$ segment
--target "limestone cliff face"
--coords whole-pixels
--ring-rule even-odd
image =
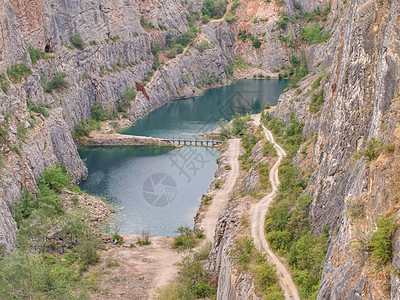
[[[373,272],[373,264],[366,248],[359,245],[367,241],[376,227],[376,221],[379,216],[391,214],[397,216],[397,184],[400,178],[396,169],[398,165],[398,123],[399,63],[399,1],[351,1],[343,6],[342,1],[332,1],[332,7],[332,37],[329,42],[321,46],[313,46],[308,49],[309,68],[314,70],[308,78],[300,84],[301,94],[299,95],[294,91],[282,95],[279,105],[275,110],[275,116],[287,121],[291,110],[295,113],[298,119],[305,123],[305,131],[308,136],[318,135],[317,143],[310,157],[316,167],[309,182],[307,192],[313,195],[314,200],[311,206],[310,216],[315,231],[320,232],[323,226],[328,225],[331,233],[325,264],[317,299],[398,299],[400,295],[398,274],[399,268],[399,253],[398,232],[394,238],[394,254],[393,267],[396,272],[380,276]],[[365,149],[367,142],[373,137],[380,140],[386,145],[393,144],[393,149],[384,151],[376,161],[370,162],[365,158],[355,155]],[[321,88],[324,93],[324,101],[320,110],[312,115],[309,110],[311,83],[322,74]],[[363,216],[351,216],[350,209],[354,203],[364,208]]]

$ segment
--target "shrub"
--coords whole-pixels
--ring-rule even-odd
[[[204,260],[206,260],[210,251],[210,244],[206,244],[203,248],[195,252],[184,257],[180,266],[177,280],[173,283],[162,288],[156,291],[155,299],[161,300],[182,299],[215,299],[216,289],[209,285],[207,279],[207,272],[203,269]]]
[[[306,41],[310,44],[319,44],[325,42],[330,39],[331,35],[329,32],[323,33],[322,34],[322,29],[319,24],[315,23],[311,24],[308,24],[304,29],[304,31],[302,35],[303,39],[308,40]]]
[[[158,53],[161,49],[160,45],[159,44],[154,42],[154,43],[151,44],[151,51],[153,55],[157,55]]]
[[[38,60],[43,58],[45,57],[45,53],[43,52],[41,52],[32,46],[33,45],[28,44],[28,47],[27,47],[30,58],[33,65],[37,63]]]
[[[221,185],[220,181],[216,181],[214,185],[215,187],[215,188],[219,189]]]
[[[146,22],[143,16],[142,16],[140,20],[141,25],[143,28],[148,30],[152,29],[156,29],[156,27],[152,24],[151,20],[150,22]]]
[[[367,159],[369,162],[373,161],[379,157],[383,150],[383,146],[382,142],[378,140],[374,137],[372,137],[367,143],[364,151],[364,155]]]
[[[6,93],[10,87],[10,84],[7,79],[5,75],[4,74],[0,74],[0,87],[3,91],[4,92]]]
[[[112,238],[113,243],[118,243],[116,244],[122,245],[124,243],[123,238],[122,236],[116,233],[115,233]]]
[[[178,42],[184,47],[185,47],[190,43],[194,41],[197,35],[197,29],[195,28],[191,28],[183,34],[178,38]]]
[[[218,19],[222,17],[225,14],[227,2],[224,0],[206,0],[204,6],[202,10],[203,15],[206,15],[211,18]]]
[[[262,153],[266,156],[276,156],[277,154],[277,152],[274,146],[271,142],[267,141],[266,142],[263,147]]]
[[[58,92],[64,89],[68,88],[68,84],[64,77],[68,76],[64,73],[58,73],[53,76],[53,78],[48,82],[42,82],[42,86],[44,90],[45,93],[52,93],[54,90]]]
[[[177,54],[177,52],[175,48],[172,49],[168,52],[167,57],[173,59],[171,58],[175,58]]]
[[[117,107],[117,110],[120,112],[126,112],[129,107],[130,107],[132,100],[133,102],[136,98],[136,91],[134,87],[128,87],[128,85],[125,89],[123,96]]]
[[[181,226],[182,227],[179,227],[177,231],[180,235],[174,238],[173,244],[173,248],[180,250],[190,249],[194,247],[196,244],[195,236],[194,236],[193,232],[190,228]]]
[[[207,204],[212,200],[212,196],[208,195],[203,195],[202,198],[202,202],[205,204]]]
[[[16,63],[11,68],[7,69],[7,74],[10,79],[13,83],[20,83],[22,79],[32,74],[32,73],[31,69],[26,65],[27,64],[21,63],[22,64]]]
[[[50,105],[42,103],[33,104],[30,100],[27,100],[27,108],[31,111],[41,114],[45,117],[49,117],[48,108],[50,108]]]
[[[233,69],[235,70],[246,69],[251,67],[251,66],[244,62],[240,59],[239,58],[235,58],[234,60]]]
[[[208,24],[210,20],[210,17],[207,15],[202,15],[201,21],[202,19],[202,24]]]
[[[261,44],[261,43],[258,39],[254,39],[252,42],[253,47],[258,48],[260,48]]]
[[[67,171],[65,165],[61,165],[57,162],[56,164],[49,168],[44,170],[42,174],[42,176],[39,182],[41,184],[47,185],[50,189],[54,190],[59,193],[60,193],[62,189],[70,185],[71,177],[67,173]]]
[[[311,113],[317,113],[320,109],[321,108],[324,101],[324,94],[322,88],[321,90],[315,93],[314,91],[312,95],[311,96],[311,100],[312,100],[309,105],[309,109]]]
[[[137,242],[137,244],[142,246],[149,245],[151,244],[150,239],[149,240],[150,236],[150,235],[149,231],[143,230],[142,231],[141,237],[138,237]]]
[[[76,49],[83,50],[85,46],[85,44],[82,38],[79,33],[80,32],[75,31],[75,32],[70,38],[72,46],[76,48]]]
[[[324,77],[324,75],[322,75],[320,76],[314,80],[312,84],[311,83],[311,87],[314,89],[317,89],[320,85],[321,81]]]
[[[397,226],[394,222],[394,217],[380,217],[377,221],[377,225],[378,229],[374,232],[368,245],[372,257],[375,261],[377,265],[389,263],[392,259],[392,237],[395,230]]]
[[[211,48],[212,46],[207,40],[203,40],[201,43],[197,44],[197,49],[201,52],[205,51],[206,50]]]

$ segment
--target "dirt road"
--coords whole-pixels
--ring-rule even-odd
[[[240,140],[235,138],[228,141],[229,145],[226,151],[228,162],[231,168],[226,181],[223,185],[222,188],[217,191],[212,200],[205,213],[203,220],[201,221],[200,228],[203,228],[206,238],[213,241],[217,222],[220,213],[225,205],[227,204],[239,176],[239,161],[238,159],[240,151]]]
[[[285,294],[285,299],[291,299],[300,300],[296,285],[294,283],[289,272],[274,253],[270,247],[266,240],[264,227],[265,221],[265,217],[269,207],[273,201],[280,183],[278,175],[278,168],[282,160],[286,155],[285,151],[275,142],[272,133],[263,126],[264,132],[267,138],[274,146],[278,154],[278,160],[271,169],[269,175],[271,183],[272,189],[271,193],[262,198],[259,202],[253,205],[251,217],[251,233],[254,240],[254,243],[258,250],[267,253],[267,257],[270,263],[276,266],[277,273],[279,278],[279,282]],[[253,115],[254,121],[257,126],[260,124],[260,115]]]

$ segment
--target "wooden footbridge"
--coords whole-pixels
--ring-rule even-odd
[[[207,146],[205,147],[212,146],[216,146],[222,143],[222,141],[218,140],[213,140],[215,139],[210,140],[202,139],[189,139],[171,138],[162,138],[164,139],[159,139],[163,142],[165,142],[176,145],[180,145],[199,146]]]

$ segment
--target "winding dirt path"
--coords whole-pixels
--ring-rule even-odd
[[[258,250],[267,253],[268,260],[271,264],[275,265],[277,272],[280,284],[284,292],[286,299],[300,300],[296,285],[294,283],[289,272],[274,253],[270,247],[266,240],[264,227],[265,221],[265,217],[270,206],[274,199],[276,193],[280,184],[278,173],[278,169],[282,160],[286,155],[285,151],[276,143],[271,132],[262,126],[264,132],[267,138],[274,146],[278,154],[278,159],[270,171],[269,177],[271,182],[272,190],[269,194],[264,197],[257,203],[253,205],[251,217],[251,233],[254,240],[254,243]],[[258,127],[260,124],[260,115],[253,115],[254,122]]]
[[[201,222],[200,228],[203,228],[206,238],[213,242],[217,222],[219,215],[223,208],[227,203],[230,197],[239,176],[240,172],[238,159],[240,151],[240,140],[236,138],[228,140],[229,145],[226,153],[231,170],[228,174],[226,182],[222,186],[213,197],[211,203],[208,207]]]

